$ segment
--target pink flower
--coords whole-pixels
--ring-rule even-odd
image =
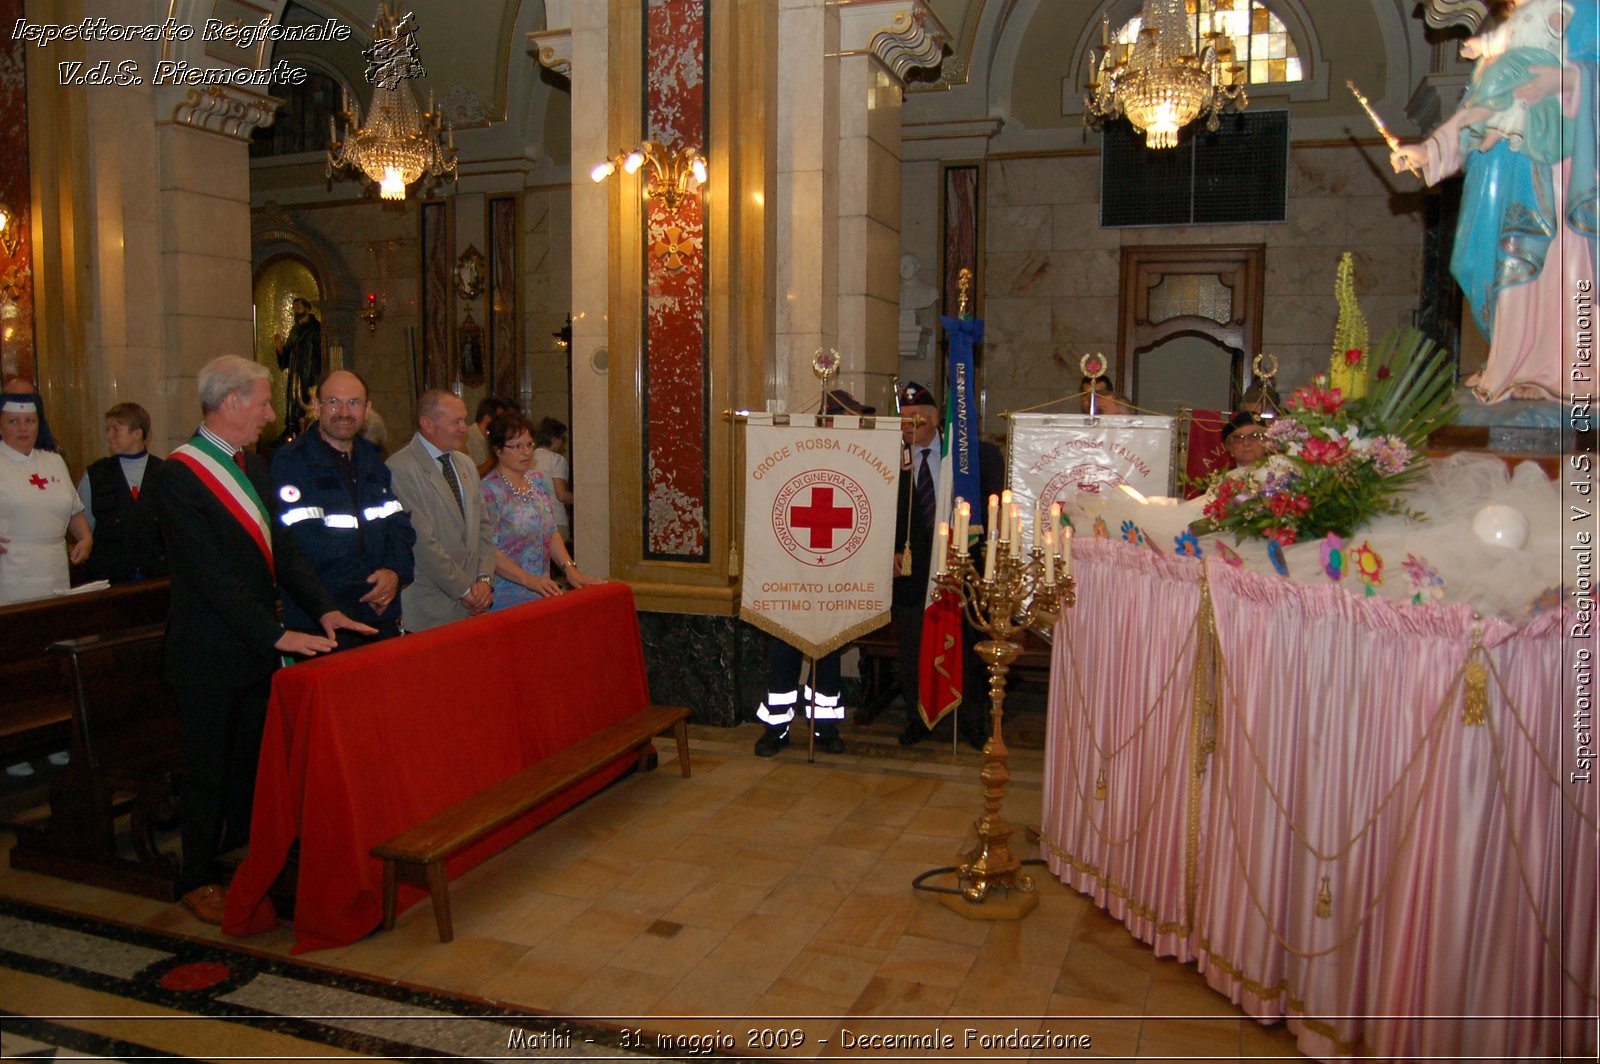
[[[1343,404],[1343,398],[1341,390],[1337,388],[1328,389],[1314,384],[1308,388],[1304,387],[1296,389],[1289,402],[1302,410],[1331,415],[1337,412]]]

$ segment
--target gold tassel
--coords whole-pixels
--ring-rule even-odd
[[[1330,883],[1328,876],[1323,876],[1318,887],[1315,909],[1315,915],[1319,918],[1328,919],[1332,914],[1332,900]]]
[[[908,542],[900,556],[900,575],[905,576],[911,575],[913,565],[911,549]]]
[[[1468,726],[1482,726],[1486,724],[1488,697],[1487,687],[1488,671],[1481,659],[1481,633],[1475,631],[1473,644],[1464,669],[1464,696],[1463,725]]]
[[[1095,791],[1094,796],[1096,800],[1102,801],[1106,800],[1108,793],[1108,787],[1104,767],[1099,770],[1095,786]]]

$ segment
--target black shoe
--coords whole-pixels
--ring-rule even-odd
[[[931,734],[927,728],[917,723],[908,724],[899,737],[898,742],[903,747],[909,747],[921,742]]]
[[[817,749],[830,754],[840,754],[845,752],[846,745],[839,734],[837,724],[818,724],[815,731],[815,745]]]
[[[789,743],[788,726],[776,727],[768,725],[763,728],[763,733],[755,744],[754,753],[761,757],[770,757],[774,756]]]

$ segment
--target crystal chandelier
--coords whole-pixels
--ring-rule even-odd
[[[431,183],[444,175],[455,176],[457,163],[452,130],[447,144],[440,141],[441,125],[430,94],[428,110],[420,114],[409,90],[398,84],[393,90],[375,86],[366,124],[362,124],[359,106],[346,92],[343,119],[347,136],[340,138],[334,117],[330,117],[331,145],[328,152],[327,173],[331,178],[338,169],[347,168],[359,171],[378,186],[383,200],[404,200],[407,187],[426,175]]]
[[[1146,146],[1155,149],[1175,147],[1179,131],[1202,114],[1208,115],[1207,130],[1217,131],[1219,113],[1245,109],[1247,101],[1241,68],[1235,64],[1230,40],[1211,23],[1205,33],[1192,26],[1183,0],[1145,0],[1139,31],[1131,45],[1111,42],[1108,22],[1102,21],[1101,55],[1085,101],[1085,121],[1098,130],[1106,121],[1124,116],[1146,136]]]
[[[342,114],[346,135],[341,139],[336,118],[330,116],[330,142],[326,172],[331,179],[336,170],[348,168],[360,172],[378,187],[384,200],[404,200],[407,187],[426,175],[430,184],[445,175],[456,175],[457,164],[452,130],[448,130],[448,143],[440,143],[442,129],[431,92],[427,111],[419,114],[415,100],[402,81],[426,74],[416,54],[416,27],[410,14],[401,17],[389,3],[381,3],[373,25],[373,46],[362,53],[369,62],[367,77],[374,85],[367,123],[363,126],[359,106],[346,89]]]

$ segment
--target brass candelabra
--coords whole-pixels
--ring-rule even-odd
[[[1014,635],[1036,624],[1053,625],[1061,610],[1075,603],[1075,584],[1070,574],[1070,532],[1065,530],[1059,555],[1053,534],[1041,545],[1038,535],[1026,556],[1019,548],[1020,525],[1013,509],[1009,521],[1001,510],[998,533],[991,532],[988,556],[981,572],[964,547],[964,526],[936,579],[939,589],[958,596],[964,619],[987,637],[974,648],[989,669],[991,734],[982,754],[983,811],[974,825],[979,841],[957,868],[959,893],[940,893],[941,900],[961,915],[982,919],[1018,918],[1038,904],[1032,877],[1023,873],[1009,843],[1014,829],[1001,813],[1005,791],[1010,776],[1002,725],[1007,672],[1022,650]],[[1007,903],[981,906],[996,890],[1007,892]]]

